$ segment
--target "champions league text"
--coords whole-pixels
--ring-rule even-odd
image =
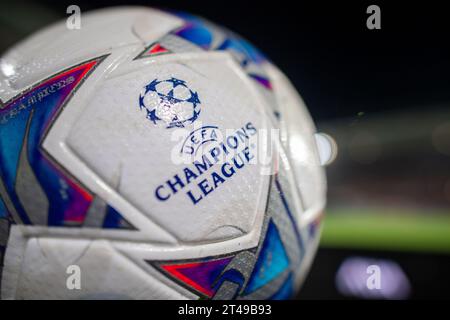
[[[231,135],[224,138],[222,142],[202,154],[201,159],[194,161],[192,165],[185,167],[180,173],[176,174],[155,189],[155,197],[160,201],[168,201],[172,196],[186,188],[195,181],[195,185],[186,192],[186,195],[195,206],[203,199],[215,190],[248,164],[254,157],[251,148],[248,144],[250,137],[255,135],[258,132],[251,122],[248,123]],[[215,167],[215,170],[206,175],[211,167]],[[220,160],[225,159],[225,161]]]

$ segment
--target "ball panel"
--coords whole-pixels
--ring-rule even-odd
[[[215,59],[194,58],[143,66],[139,72],[134,72],[106,81],[99,89],[71,130],[67,142],[68,147],[85,163],[107,182],[120,170],[120,184],[114,187],[120,194],[147,216],[171,232],[181,241],[200,241],[225,239],[247,233],[253,228],[263,184],[270,176],[260,175],[261,164],[257,163],[239,168],[250,161],[245,158],[244,150],[250,150],[250,146],[259,144],[255,129],[269,129],[264,110],[248,88],[248,81],[243,81],[238,69],[229,64],[225,55]],[[149,119],[139,107],[138,100],[142,89],[154,80],[148,74],[158,74],[160,79],[170,79],[173,75],[182,80],[199,95],[201,115],[197,121],[184,123],[182,128],[167,127],[167,123],[161,126]],[[187,142],[197,149],[196,158],[184,158],[180,151],[189,133],[203,126],[217,126],[214,133],[207,130],[203,132],[204,145]],[[168,104],[168,113],[178,115],[178,108],[184,108],[178,117],[185,117],[184,112],[192,112],[192,103],[185,103],[161,101]],[[193,161],[208,161],[214,166],[206,173]],[[222,159],[225,152],[222,142],[230,154]],[[225,234],[223,227],[230,231],[231,235]],[[258,159],[262,164],[265,159]],[[254,157],[258,155],[255,149]],[[213,136],[211,140],[205,138]]]
[[[179,24],[179,19],[149,8],[126,7],[106,9],[82,14],[82,28],[72,30],[67,27],[65,23],[58,23],[47,28],[16,45],[2,57],[2,63],[13,67],[14,72],[7,77],[0,73],[0,77],[6,77],[10,86],[15,90],[23,89],[42,79],[67,67],[96,56],[106,54],[116,47],[121,47],[136,44],[140,44],[143,39],[137,37],[133,30],[135,24],[142,20],[147,20],[146,25],[153,33],[145,35],[145,41],[155,40],[168,32]]]
[[[4,278],[10,280],[16,279],[17,281],[6,281],[2,287],[2,299],[162,299],[179,299],[196,298],[188,292],[184,294],[164,284],[145,270],[138,266],[126,256],[115,250],[113,244],[104,240],[65,239],[48,237],[44,238],[23,238],[19,241],[18,237],[22,237],[16,225],[11,231],[14,235],[16,240],[12,246],[7,251]],[[74,279],[79,274],[80,283]],[[20,275],[14,276],[20,269]],[[23,247],[17,247],[20,242]],[[74,265],[77,269],[71,269]]]

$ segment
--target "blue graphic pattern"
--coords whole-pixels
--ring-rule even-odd
[[[0,219],[3,218],[7,217],[8,215],[8,213],[5,205],[2,199],[0,197]]]
[[[120,228],[129,229],[133,229],[133,228],[123,217],[119,212],[112,207],[108,205],[107,207],[107,211],[105,217],[102,227],[108,229],[113,228],[111,229]]]
[[[24,147],[26,151],[24,162],[31,170],[36,179],[37,187],[45,193],[45,200],[48,204],[47,221],[48,225],[56,226],[67,225],[80,225],[92,198],[90,194],[75,182],[74,178],[70,176],[47,155],[40,146],[48,130],[63,106],[66,100],[84,77],[97,64],[98,60],[91,60],[57,75],[53,76],[8,102],[0,114],[2,121],[0,125],[0,174],[7,193],[21,220],[25,224],[31,224],[31,220],[19,198],[16,189],[17,180],[19,169],[19,160]]]
[[[267,58],[257,49],[246,40],[230,31],[224,28],[219,28],[199,17],[185,13],[177,13],[175,14],[187,22],[185,26],[175,31],[175,34],[201,47],[206,50],[228,50],[233,51],[239,55],[243,56],[245,58],[241,61],[241,65],[245,66],[250,61],[257,64],[267,61]],[[214,37],[212,30],[214,29],[225,34],[225,40],[216,48],[211,47]]]
[[[277,277],[283,272],[289,268],[289,259],[281,240],[279,232],[272,220],[268,224],[267,232],[256,264],[247,286],[245,290],[245,294],[248,294],[258,289]]]
[[[291,273],[288,278],[283,285],[270,299],[273,300],[286,300],[291,298],[293,294],[294,290],[293,281],[294,281],[292,273]]]

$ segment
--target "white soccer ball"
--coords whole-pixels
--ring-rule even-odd
[[[1,274],[1,295],[3,299],[65,299],[108,298],[154,299],[284,299],[293,296],[305,277],[318,245],[321,218],[324,209],[326,183],[312,121],[299,95],[284,75],[256,49],[243,39],[200,18],[139,7],[122,7],[81,14],[81,29],[69,29],[63,21],[33,35],[8,51],[0,60],[0,251],[4,264]]]

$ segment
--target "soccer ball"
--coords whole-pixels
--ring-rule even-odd
[[[63,22],[48,27],[15,46],[2,57],[0,64],[0,226],[1,295],[3,299],[285,299],[294,294],[304,280],[318,245],[321,218],[325,204],[326,183],[313,123],[301,99],[286,77],[255,48],[238,36],[198,17],[138,7],[121,7],[81,14],[81,29],[71,29]]]

